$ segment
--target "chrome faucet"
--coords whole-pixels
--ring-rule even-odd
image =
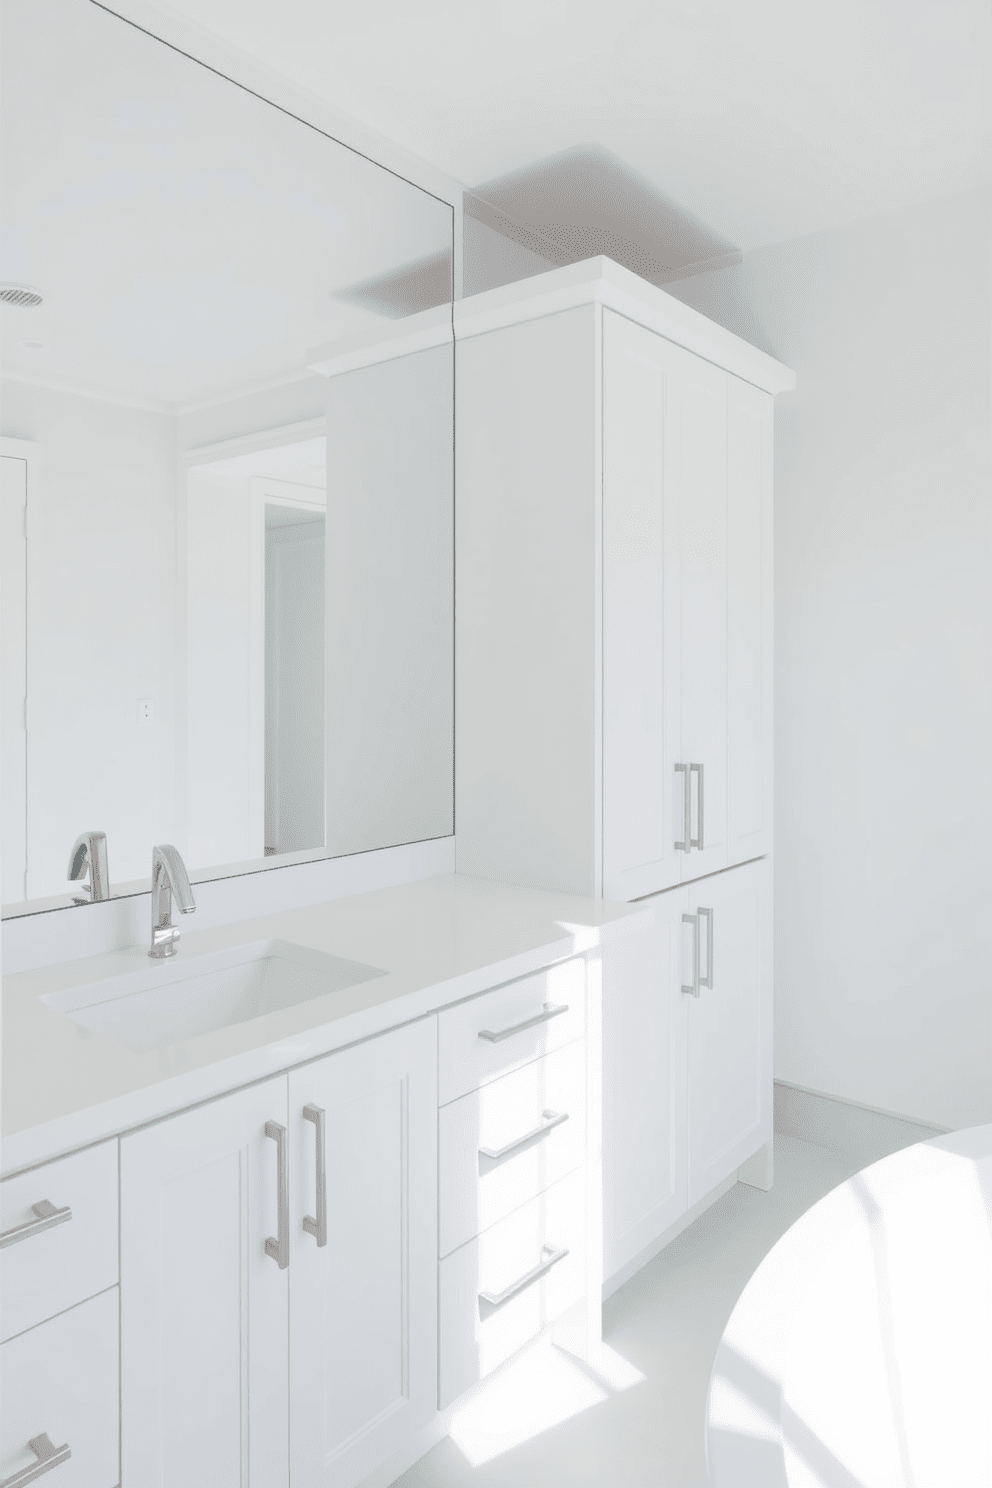
[[[152,864],[151,913],[152,923],[150,957],[161,958],[175,955],[180,932],[171,922],[172,899],[174,894],[180,913],[187,914],[194,912],[196,908],[186,868],[176,848],[170,845],[158,845],[153,848]]]
[[[105,900],[110,898],[106,833],[99,831],[91,831],[80,834],[75,843],[70,856],[67,878],[71,882],[83,881],[89,874],[89,881],[73,894],[74,903],[80,904]]]

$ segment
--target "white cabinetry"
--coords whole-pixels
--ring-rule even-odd
[[[436,1397],[436,1028],[428,1018],[122,1138],[122,1267],[123,1469],[125,1480],[172,1488],[191,1483],[272,1488],[291,1480],[302,1488],[346,1488],[366,1475],[433,1416]]]
[[[334,1488],[355,1483],[400,1448],[435,1415],[437,1400],[436,1232],[437,1228],[437,1029],[431,1017],[297,1069],[289,1075],[290,1126],[295,1145],[291,1187],[290,1298],[290,1476],[302,1488]]]
[[[555,314],[555,284],[566,284],[565,270],[548,276],[545,300],[534,300],[532,285],[494,292],[459,306],[457,490],[457,852],[459,869],[606,898],[634,899],[762,855],[771,847],[771,395],[794,382],[788,370],[634,277],[608,264],[609,275],[572,286]]]
[[[772,1062],[771,862],[764,859],[657,896],[652,929],[629,942],[623,974],[614,987],[604,982],[604,1273],[609,1278],[630,1264],[687,1211],[730,1175],[772,1136]]]
[[[239,1091],[124,1137],[121,1142],[121,1236],[122,1478],[125,1483],[171,1488],[200,1483],[226,1487],[275,1488],[288,1483],[288,1271],[266,1252],[266,1240],[280,1235],[278,1143],[266,1135],[267,1122],[287,1130],[287,1092],[285,1075]]]

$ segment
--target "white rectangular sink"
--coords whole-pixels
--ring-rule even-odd
[[[90,1031],[100,1033],[133,1050],[152,1051],[302,1003],[387,974],[385,970],[279,940],[268,939],[198,956],[169,958],[140,969],[44,996],[39,1000]]]

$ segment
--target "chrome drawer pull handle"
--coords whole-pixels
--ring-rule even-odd
[[[513,1298],[528,1288],[551,1270],[555,1265],[569,1254],[568,1248],[562,1248],[557,1251],[546,1245],[541,1250],[542,1259],[537,1266],[499,1293],[484,1291],[479,1294],[479,1301],[492,1310],[499,1309]]]
[[[712,908],[697,907],[697,916],[705,916],[707,921],[706,950],[706,976],[699,976],[699,985],[713,991],[713,935],[714,913]]]
[[[675,772],[683,774],[683,840],[674,842],[675,849],[689,854],[691,847],[691,782],[690,767],[683,763],[675,763],[674,768]]]
[[[499,1160],[532,1142],[544,1138],[549,1132],[569,1119],[569,1113],[557,1113],[551,1110],[543,1110],[542,1115],[542,1123],[515,1140],[500,1148],[480,1147],[479,1156],[492,1160]]]
[[[72,1218],[71,1206],[56,1208],[48,1199],[43,1199],[32,1206],[36,1218],[14,1227],[0,1234],[0,1249],[4,1248],[68,1221]],[[0,1488],[4,1488],[4,1484],[0,1483]]]
[[[681,992],[698,998],[700,994],[700,944],[699,915],[682,914],[682,923],[692,925],[693,962],[692,983],[687,985],[682,983]]]
[[[280,1270],[289,1266],[289,1188],[287,1132],[285,1126],[275,1121],[267,1121],[264,1128],[266,1137],[277,1142],[278,1186],[278,1239],[267,1238],[265,1242],[265,1254],[277,1261]]]
[[[303,1227],[306,1232],[314,1236],[318,1247],[324,1247],[327,1243],[326,1157],[325,1136],[325,1110],[309,1103],[303,1110],[303,1118],[315,1124],[316,1162],[316,1218],[306,1215],[303,1220]]]
[[[493,1043],[498,1043],[518,1033],[548,1021],[569,1011],[569,1004],[554,1005],[550,1003],[544,1003],[542,1012],[509,1028],[500,1031],[480,1030],[477,1037]]]
[[[71,1456],[71,1450],[68,1442],[56,1448],[51,1441],[46,1432],[28,1441],[28,1445],[39,1460],[0,1482],[0,1488],[24,1488],[43,1474],[67,1461]]]
[[[691,774],[694,770],[698,773],[697,814],[697,837],[693,838],[689,835],[691,828],[687,828],[686,834],[690,845],[696,847],[699,851],[704,851],[704,765],[699,763],[689,765],[689,775],[687,776],[689,805],[691,814]]]

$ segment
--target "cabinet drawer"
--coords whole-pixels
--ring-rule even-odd
[[[584,1176],[577,1171],[441,1261],[439,1267],[439,1407],[443,1409],[474,1383],[483,1378],[583,1295],[585,1284],[584,1243]],[[563,1249],[569,1252],[556,1262],[552,1258]]]
[[[115,1488],[119,1481],[118,1294],[117,1286],[0,1345],[2,1376],[2,1419],[0,1423],[0,1480],[5,1480],[40,1462],[29,1443],[45,1434],[55,1449],[68,1445],[71,1455],[41,1479],[52,1488]]]
[[[118,1165],[116,1141],[111,1141],[3,1181],[0,1185],[0,1229],[8,1240],[0,1250],[0,1338],[8,1339],[118,1282]],[[32,1227],[39,1218],[33,1205],[71,1212],[46,1229],[26,1228],[20,1238],[10,1233],[22,1226]]]
[[[585,961],[578,957],[489,992],[439,1013],[439,1104],[443,1105],[531,1061],[582,1036],[584,1028]]]
[[[443,1257],[582,1165],[585,1154],[585,1040],[581,1040],[530,1063],[443,1107],[439,1113],[439,1255]]]

